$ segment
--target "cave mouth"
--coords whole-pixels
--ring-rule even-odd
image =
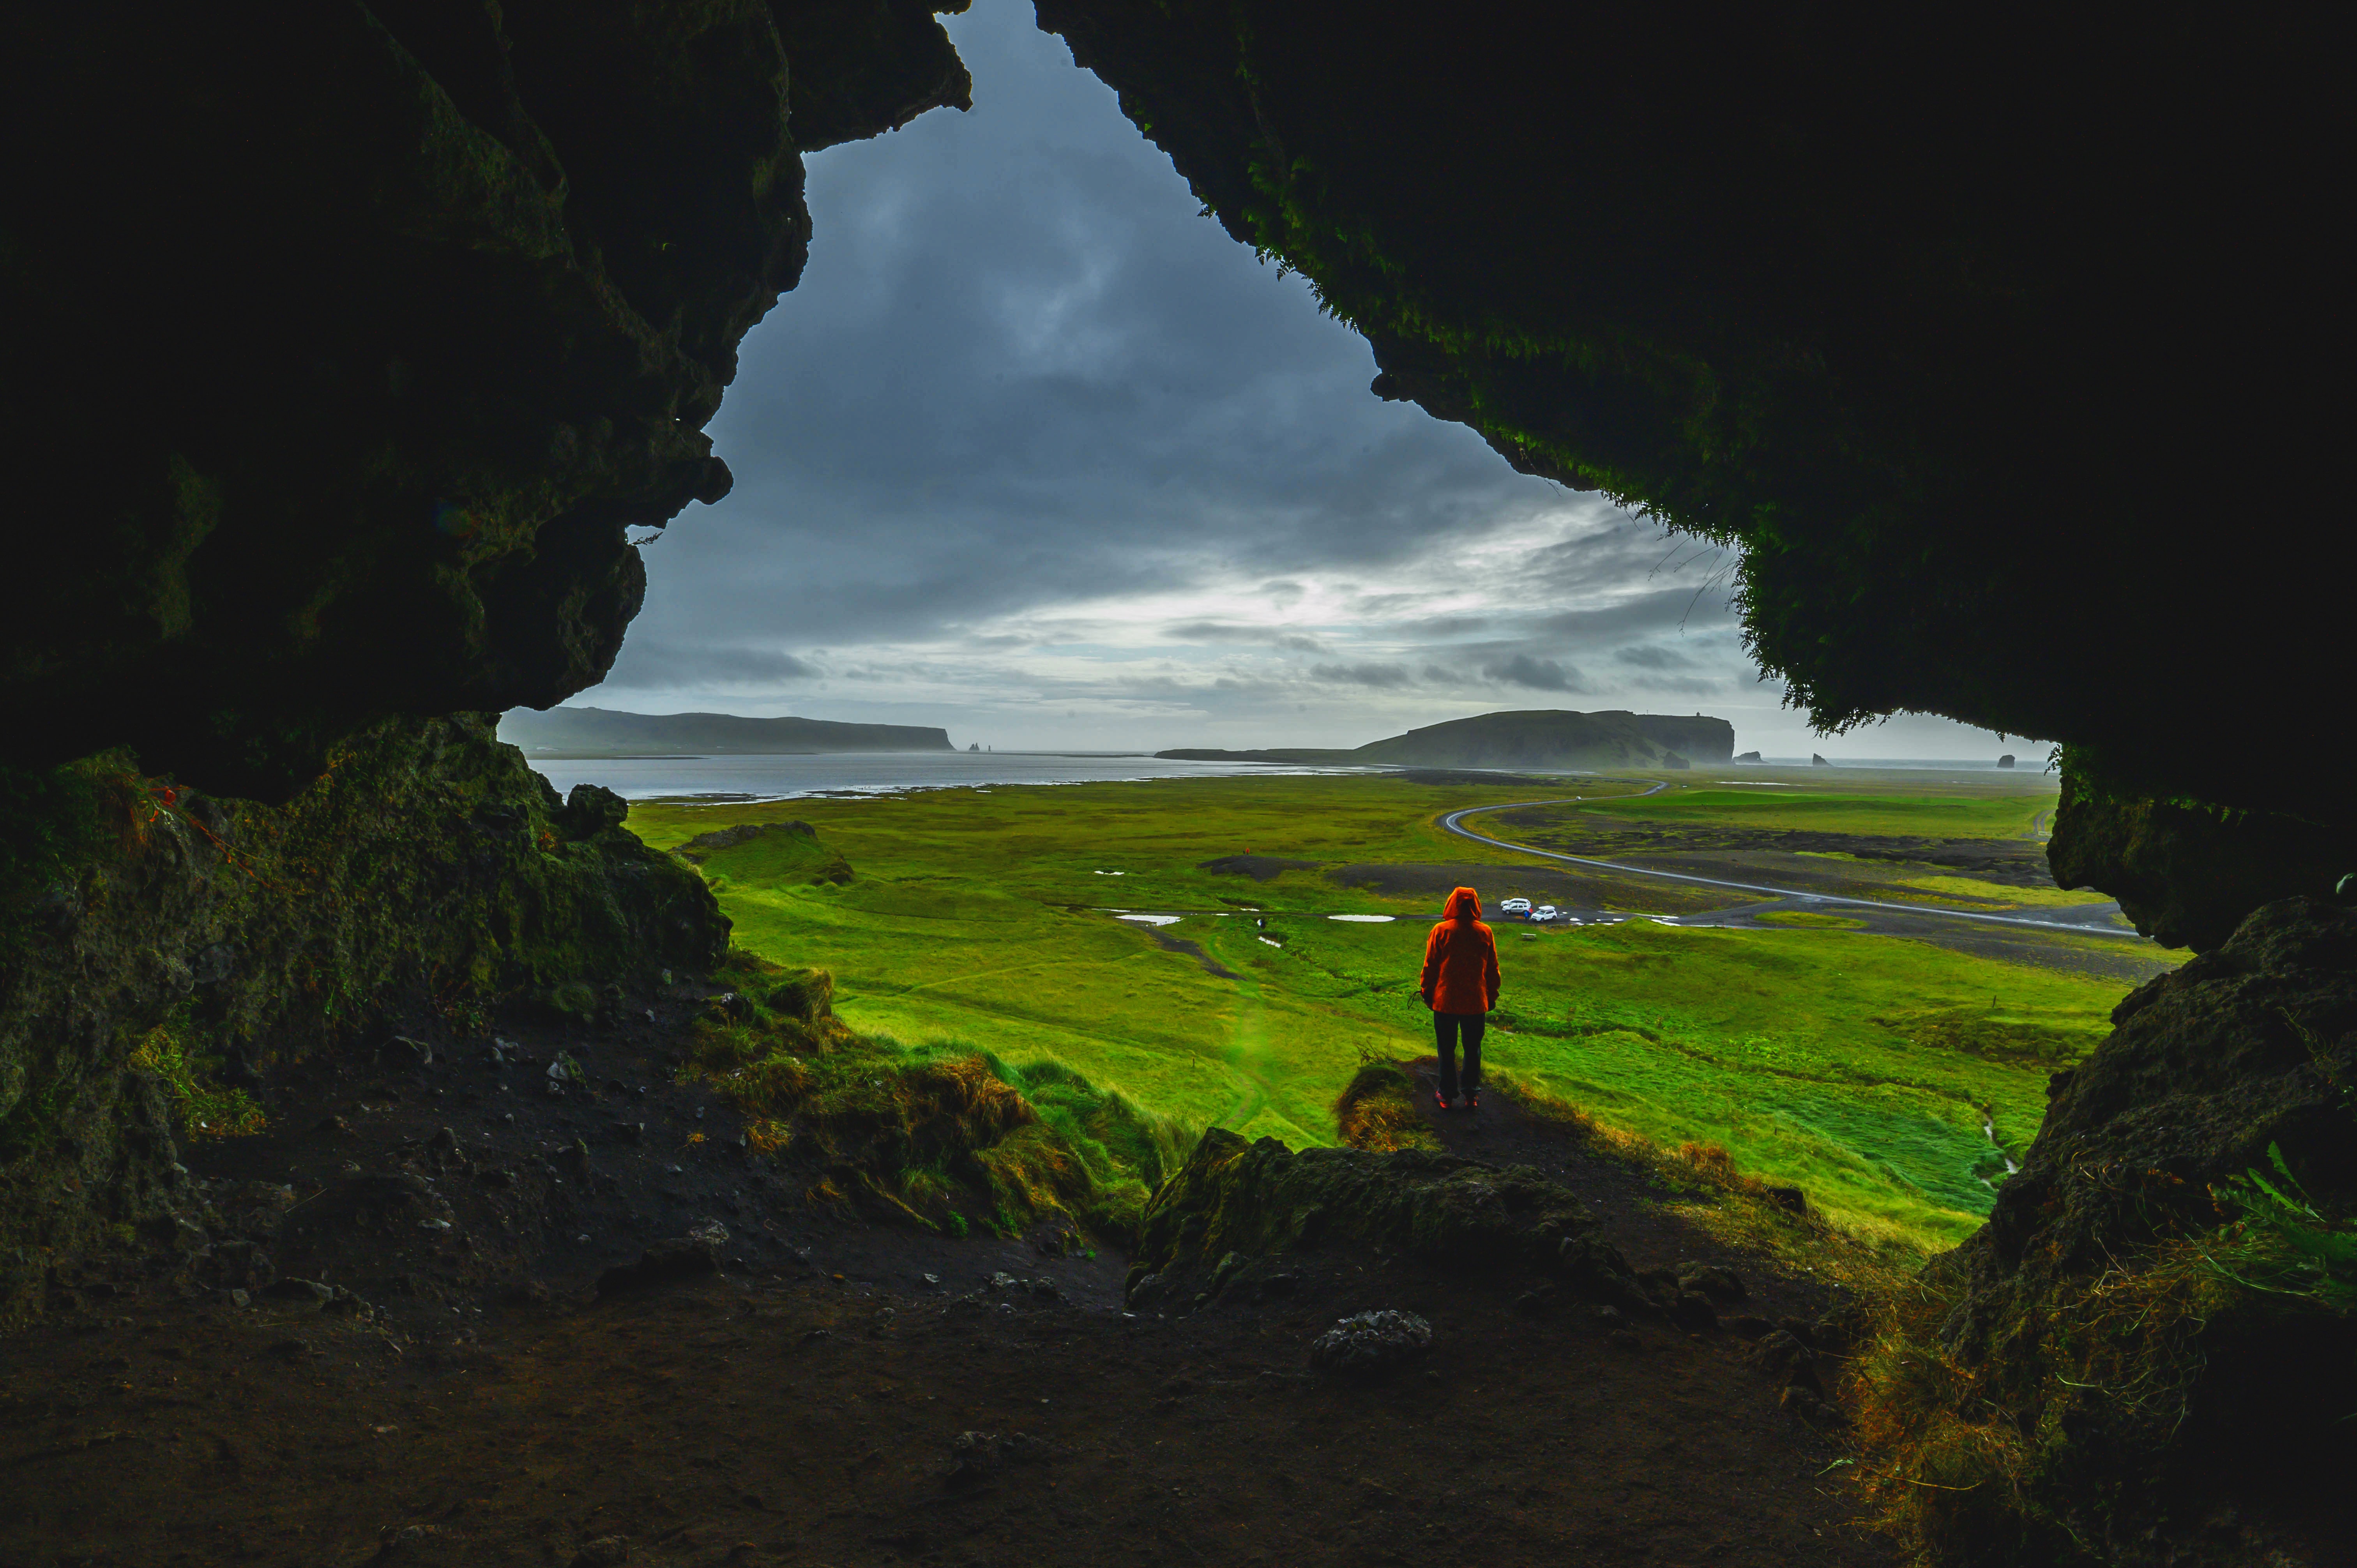
[[[2056,880],[2099,887],[2195,960],[2124,1003],[2108,1043],[2054,1083],[2046,1127],[1981,1232],[1913,1283],[1866,1369],[1883,1477],[1921,1546],[1955,1561],[2056,1561],[2095,1541],[2135,1561],[2347,1560],[2346,1500],[2242,1488],[2254,1435],[2341,1464],[2347,1449],[2352,917],[2334,887],[2357,859],[2330,714],[2347,661],[2329,551],[2341,506],[2329,378],[2341,270],[2320,231],[2342,102],[2323,12],[2120,23],[2107,14],[1503,5],[1439,24],[1404,6],[1039,0],[1039,16],[1105,81],[1232,238],[1297,268],[1372,347],[1375,393],[1471,429],[1518,472],[1616,499],[1733,551],[1749,649],[1828,727],[1914,708],[2062,743]],[[263,1365],[314,1375],[361,1294],[274,1278],[257,1232],[318,1223],[267,1169],[189,1173],[164,1089],[210,1058],[231,1088],[299,1073],[354,1094],[309,1130],[351,1225],[465,1250],[431,1193],[592,1192],[598,1151],[634,1147],[622,1115],[485,1161],[439,1120],[349,1176],[334,1122],[467,1101],[427,1075],[513,1006],[557,1030],[655,1008],[748,1008],[709,889],[629,833],[608,797],[552,794],[479,716],[583,692],[611,668],[647,586],[632,540],[733,485],[706,435],[747,333],[809,260],[801,156],[968,100],[966,70],[922,0],[719,0],[695,8],[390,0],[280,12],[46,7],[20,19],[5,261],[17,566],[0,591],[6,921],[0,975],[0,1317],[58,1306],[106,1335],[149,1293],[269,1290],[330,1327],[238,1338],[237,1395]],[[5,1482],[38,1509],[55,1462],[86,1481],[57,1554],[79,1554],[95,1519],[145,1529],[130,1487],[258,1473],[264,1453],[215,1433],[197,1472],[96,1464],[132,1427],[84,1420],[149,1386],[161,1455],[202,1417],[121,1339],[102,1358],[60,1337]],[[1476,1176],[1444,1194],[1449,1216],[1496,1217],[1594,1294],[1634,1283],[1666,1316],[1704,1283],[1674,1255],[1636,1273],[1558,1228],[1528,1187]],[[1759,1339],[1782,1389],[1758,1422],[1809,1420],[1842,1337],[1799,1313]],[[1254,1209],[1301,1173],[1214,1142],[1198,1190],[1270,1237],[1317,1208]],[[823,1283],[795,1353],[891,1341]],[[1319,1475],[1386,1547],[1408,1478]],[[427,1552],[475,1501],[457,1497],[374,1543],[381,1561]],[[533,1552],[595,1564],[623,1553],[579,1517],[539,1530]],[[2212,524],[2203,488],[2231,471],[2266,526]],[[1138,1402],[1177,1416],[1210,1374],[1172,1364]],[[535,1109],[572,1103],[579,1056],[532,1065]],[[465,1364],[403,1358],[440,1385],[407,1425],[441,1424]],[[1006,1423],[962,1429],[975,1464],[1027,1463]],[[2113,1314],[2198,1280],[2193,1312]],[[938,1092],[1013,1113],[976,1079],[944,1072]],[[1292,1396],[1299,1371],[1253,1364],[1254,1395]],[[812,987],[759,975],[808,1029]],[[382,1472],[354,1460],[304,1492],[315,1499]],[[2230,745],[2187,745],[2186,714],[2233,725]],[[1311,1410],[1312,1431],[1365,1413],[1355,1394]],[[223,1329],[236,1295],[173,1297]]]
[[[936,724],[1017,748],[1350,746],[1472,711],[1544,707],[1720,712],[1773,756],[1803,756],[1822,744],[1745,655],[1730,587],[1741,549],[1669,534],[1627,508],[1514,470],[1473,430],[1367,392],[1377,369],[1361,334],[1321,310],[1308,281],[1233,242],[1105,86],[1017,5],[985,4],[944,22],[974,79],[974,107],[810,156],[811,257],[796,287],[745,338],[736,379],[708,430],[737,486],[714,508],[691,510],[647,552],[647,599],[603,682],[570,701],[612,710],[792,712],[838,721]],[[1996,735],[1912,715],[1861,736],[1853,755],[1979,759],[2003,749]]]

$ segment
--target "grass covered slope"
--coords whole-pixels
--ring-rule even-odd
[[[1196,1139],[1197,1130],[1147,1111],[1055,1062],[1036,1063],[1027,1071],[958,1042],[929,1041],[915,1047],[847,1027],[833,1012],[833,977],[823,970],[789,970],[741,950],[729,953],[726,968],[738,989],[717,997],[696,1023],[684,1075],[704,1080],[745,1116],[748,1147],[802,1173],[809,1199],[960,1236],[977,1224],[1012,1237],[1041,1219],[1070,1222],[1100,1235],[1133,1235],[1147,1197]]]
[[[1304,1146],[1337,1141],[1333,1105],[1368,1054],[1402,1058],[1431,1048],[1413,983],[1436,897],[1329,882],[1318,865],[1453,863],[1493,900],[1522,859],[1446,837],[1433,821],[1443,811],[1515,791],[1421,786],[1395,779],[1273,778],[966,790],[750,807],[637,806],[632,825],[656,844],[680,844],[733,822],[807,820],[817,838],[766,832],[703,859],[742,945],[779,960],[823,963],[836,973],[841,1015],[856,1029],[990,1053],[1024,1071],[1056,1062],[1160,1115]],[[1500,926],[1507,986],[1488,1051],[1491,1062],[1660,1143],[1722,1143],[1746,1169],[1803,1187],[1828,1215],[1859,1232],[1923,1249],[1952,1244],[1979,1223],[2009,1149],[2018,1158],[2044,1112],[2046,1079],[2099,1040],[2120,984],[1837,928],[1684,929],[1637,922],[1545,932]],[[806,865],[814,853],[839,853],[853,872],[848,883],[812,883]],[[1120,921],[1111,908],[1193,912],[1158,928]],[[1243,854],[1268,880],[1204,867]],[[1393,914],[1390,924],[1334,922],[1331,913]]]

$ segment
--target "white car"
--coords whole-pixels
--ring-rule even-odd
[[[1519,914],[1527,915],[1533,910],[1530,899],[1520,897],[1509,897],[1501,901],[1498,907],[1501,914]]]
[[[1551,921],[1558,918],[1560,911],[1553,905],[1541,905],[1531,912],[1530,918],[1534,921]]]

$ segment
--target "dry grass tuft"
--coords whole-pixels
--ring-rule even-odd
[[[2233,1256],[2265,1241],[2231,1230],[2165,1240],[2126,1263],[2027,1305],[2019,1321],[1994,1325],[1989,1355],[1970,1363],[1949,1351],[1941,1334],[1962,1293],[1953,1269],[1934,1266],[1881,1294],[1842,1391],[1856,1421],[1863,1457],[1856,1474],[1883,1527],[1919,1558],[1934,1561],[2000,1551],[2043,1552],[2061,1560],[2084,1548],[2071,1522],[2048,1506],[2044,1479],[2070,1469],[2075,1433],[2096,1428],[2157,1454],[2183,1425],[2206,1360],[2203,1338],[2215,1322],[2250,1302],[2237,1273],[2266,1267],[2256,1256]]]
[[[1401,1064],[1362,1054],[1361,1066],[1332,1105],[1340,1138],[1347,1145],[1372,1153],[1387,1153],[1409,1148],[1437,1150],[1440,1146],[1415,1101],[1418,1089],[1413,1075]]]

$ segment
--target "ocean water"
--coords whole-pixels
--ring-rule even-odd
[[[931,789],[1096,782],[1243,774],[1333,773],[1351,770],[1163,760],[1142,755],[1011,753],[939,752],[791,755],[728,755],[609,758],[526,755],[533,765],[563,793],[580,782],[597,783],[631,800],[691,799],[751,801],[822,795],[877,794]]]
[[[822,795],[880,794],[928,789],[1055,784],[1238,775],[1337,774],[1381,770],[1165,760],[1141,754],[1015,752],[997,753],[939,752],[597,757],[527,755],[529,761],[563,793],[580,782],[597,783],[630,800],[678,799],[750,801]],[[1745,768],[1813,774],[1821,780],[1828,772],[1899,769],[1995,773],[1994,764],[1936,760],[1856,759],[1815,769],[1805,758],[1771,758],[1760,764],[1732,764],[1706,770],[1706,779]],[[2041,770],[2033,765],[2013,770],[2031,789]]]

